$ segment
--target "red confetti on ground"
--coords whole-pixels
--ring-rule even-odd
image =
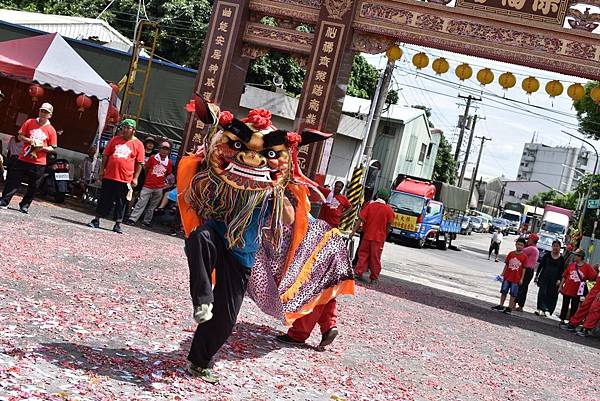
[[[181,239],[127,226],[124,236],[83,226],[91,218],[80,212],[35,202],[28,217],[13,210],[0,212],[0,401],[27,400],[455,400],[561,400],[600,400],[598,341],[581,341],[553,327],[489,312],[485,304],[480,305],[384,277],[376,287],[359,287],[356,296],[340,298],[340,336],[328,350],[319,353],[314,348],[321,336],[316,329],[305,348],[285,348],[272,339],[285,328],[260,312],[251,301],[246,300],[235,331],[217,357],[216,371],[223,379],[216,387],[186,375],[186,357],[193,330],[188,288],[188,273]]]

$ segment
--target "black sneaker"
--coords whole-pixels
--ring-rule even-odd
[[[137,223],[133,221],[134,220],[128,219],[124,221],[124,224],[131,226],[133,226]]]
[[[292,338],[287,334],[282,334],[284,335],[279,335],[275,337],[276,341],[287,344],[294,345],[304,345],[305,343],[304,341],[296,340]]]
[[[100,229],[100,223],[99,219],[96,218],[91,221],[91,222],[86,225],[89,227],[98,229],[99,227]]]
[[[115,223],[114,228],[113,226],[113,231],[120,234],[124,234],[123,233],[120,223]]]
[[[20,205],[19,210],[21,213],[28,214],[29,206],[30,205]]]
[[[575,334],[579,335],[577,336],[583,337],[587,337],[591,336],[591,330],[585,329],[583,329]]]
[[[218,384],[220,379],[217,375],[213,373],[211,369],[207,368],[202,368],[191,364],[188,368],[188,373],[195,377],[197,377],[208,383],[213,384]]]
[[[330,345],[335,339],[339,333],[338,329],[335,327],[333,327],[322,335],[322,339],[319,345],[320,347],[324,347]]]
[[[0,209],[7,209],[9,205],[9,203],[3,200],[0,200]]]
[[[569,323],[567,324],[559,324],[559,327],[563,330],[570,332],[575,332],[577,328]]]
[[[508,307],[506,307],[503,312],[503,313],[508,314],[512,314],[512,309]]]
[[[490,308],[493,310],[501,311],[505,309],[505,307],[501,305],[497,305]]]
[[[151,228],[152,226],[152,224],[150,223],[143,222],[142,224],[144,227]]]

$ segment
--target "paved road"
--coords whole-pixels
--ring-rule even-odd
[[[470,235],[460,235],[453,243],[457,248],[444,251],[434,248],[419,249],[409,246],[405,246],[388,243],[384,249],[383,257],[385,268],[385,274],[446,291],[452,292],[476,299],[497,303],[499,294],[499,283],[494,280],[497,274],[501,274],[505,255],[514,248],[515,234],[505,238],[501,248],[499,264],[487,259],[488,248],[491,235],[483,233],[474,233]],[[533,312],[536,307],[537,287],[532,282],[526,304],[526,310]]]
[[[461,251],[420,250],[389,244],[384,251],[385,275],[377,286],[359,285],[355,296],[339,299],[341,335],[326,352],[318,352],[312,347],[321,340],[317,329],[303,348],[283,347],[272,339],[285,328],[260,312],[250,300],[245,302],[234,333],[217,357],[216,372],[222,376],[222,383],[214,388],[185,374],[186,355],[192,333],[186,266],[181,239],[142,229],[126,227],[125,235],[84,227],[90,216],[81,212],[35,202],[28,217],[14,210],[0,212],[0,401],[31,400],[256,400],[265,401],[298,400],[320,401],[333,400],[600,400],[600,341],[584,339],[557,329],[556,324],[527,314],[508,316],[488,309],[496,299],[498,286],[492,279],[501,267],[482,256],[487,240],[484,236],[460,237]]]

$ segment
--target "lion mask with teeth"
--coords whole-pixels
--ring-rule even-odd
[[[325,139],[330,135],[311,130],[305,131],[301,135],[276,128],[271,121],[271,113],[264,109],[251,110],[245,118],[237,119],[229,112],[220,110],[212,104],[208,104],[200,99],[196,99],[188,104],[188,111],[194,110],[201,121],[213,127],[207,136],[203,147],[206,157],[194,179],[187,194],[189,202],[201,219],[212,219],[223,221],[227,226],[226,238],[230,247],[243,247],[243,234],[250,223],[254,212],[257,208],[261,210],[259,221],[264,222],[260,228],[270,230],[270,237],[275,242],[279,241],[282,229],[282,218],[286,185],[295,182],[314,187],[314,183],[302,175],[298,166],[297,154],[299,145]]]

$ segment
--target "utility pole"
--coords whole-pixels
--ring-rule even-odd
[[[467,120],[470,107],[472,100],[479,101],[483,100],[479,97],[475,97],[471,95],[465,96],[460,95],[457,97],[467,100],[460,131],[459,137],[457,142],[455,154],[454,158],[457,163],[458,161],[460,150],[464,136],[465,126]]]
[[[388,60],[385,70],[378,83],[376,90],[374,101],[375,105],[371,110],[372,112],[369,117],[367,139],[364,151],[364,158],[367,169],[371,160],[375,140],[380,120],[381,115],[387,96],[391,79],[395,64],[395,60]],[[365,181],[367,174],[364,174]]]
[[[491,138],[487,138],[484,136],[480,136],[482,137],[477,136],[476,139],[481,139],[481,142],[478,157],[473,175],[470,186],[469,197],[468,199],[470,200],[474,191],[475,183],[476,176],[477,176],[481,158],[484,146],[485,141],[491,141]]]
[[[467,166],[471,148],[476,125],[478,117],[479,116],[475,115],[470,129],[470,132],[467,146],[463,163],[462,162],[461,170],[458,183],[458,187],[462,187],[463,181]],[[481,117],[482,120],[486,118]],[[471,179],[475,179],[474,177]]]

